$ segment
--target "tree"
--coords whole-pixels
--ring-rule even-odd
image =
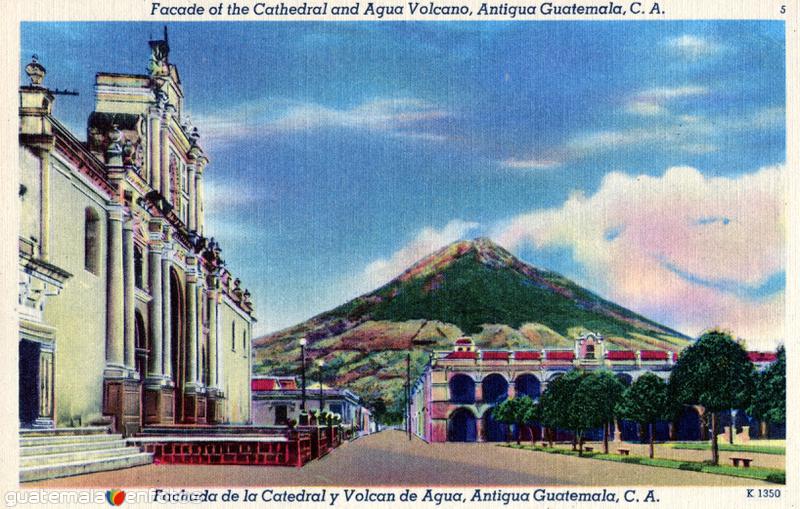
[[[519,446],[521,439],[521,433],[523,426],[527,426],[530,421],[530,418],[536,406],[529,396],[523,395],[523,396],[507,399],[495,407],[492,412],[492,416],[496,421],[511,425],[517,425],[517,437],[516,441]]]
[[[619,415],[649,428],[649,457],[654,458],[654,428],[657,421],[668,419],[672,414],[672,406],[669,399],[667,383],[653,373],[646,373],[640,377],[629,387],[625,391],[617,408]]]
[[[614,420],[615,408],[625,388],[621,382],[611,373],[607,371],[595,371],[583,377],[574,394],[569,406],[571,428],[576,432],[580,453],[582,454],[583,437],[587,431],[599,427],[603,428],[604,453],[608,453],[608,424]]]
[[[765,423],[786,423],[786,397],[785,350],[782,345],[777,352],[777,360],[763,372],[757,375],[754,391],[747,411],[753,417]]]
[[[754,383],[754,368],[743,347],[728,334],[720,331],[711,331],[704,334],[692,345],[683,351],[670,376],[670,390],[676,401],[682,404],[700,404],[711,414],[712,436],[712,462],[715,466],[719,463],[718,434],[718,412],[745,406],[750,401]]]
[[[573,370],[550,381],[540,399],[541,411],[541,423],[550,430],[548,440],[552,446],[553,438],[553,434],[558,428],[572,430],[572,423],[570,419],[570,403],[574,394],[585,375],[581,370]]]

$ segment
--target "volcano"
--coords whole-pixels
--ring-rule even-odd
[[[479,348],[514,349],[571,348],[576,337],[590,331],[605,336],[607,349],[640,349],[678,351],[689,344],[689,338],[597,295],[556,273],[530,266],[487,238],[473,240],[455,242],[420,260],[384,286],[299,324],[254,340],[254,369],[257,374],[294,375],[298,372],[300,352],[299,339],[304,336],[308,339],[307,353],[310,359],[325,359],[322,375],[325,383],[347,387],[364,397],[379,417],[389,421],[402,415],[402,389],[405,382],[406,356],[413,339],[430,343],[429,349],[449,349],[456,338],[467,333]],[[412,376],[421,371],[428,357],[424,350],[412,350]],[[313,379],[319,376],[315,367],[309,375]]]

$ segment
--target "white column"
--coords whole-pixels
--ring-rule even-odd
[[[198,379],[197,359],[198,355],[197,316],[197,284],[196,273],[187,274],[187,286],[186,290],[187,300],[187,341],[188,351],[187,374],[186,380],[188,384],[196,383]]]
[[[187,193],[189,197],[188,200],[188,226],[189,230],[197,230],[198,228],[196,218],[196,185],[195,181],[196,173],[196,167],[194,163],[188,164],[188,179],[187,186],[188,188]]]
[[[209,318],[208,327],[209,331],[208,352],[209,380],[210,387],[218,387],[217,369],[218,357],[217,313],[216,289],[211,289],[208,293],[207,301]]]
[[[158,155],[160,158],[161,188],[162,195],[172,204],[169,158],[170,153],[169,144],[169,127],[171,115],[167,110],[163,116],[163,120],[161,124],[159,133],[160,139],[160,152]]]
[[[135,308],[134,285],[134,257],[133,224],[132,218],[128,218],[123,223],[122,235],[123,255],[124,319],[124,357],[125,365],[130,371],[135,371],[136,367],[135,358]]]
[[[124,311],[123,288],[123,260],[122,237],[122,211],[120,207],[116,207],[108,211],[108,242],[107,265],[107,303],[106,338],[106,362],[108,367],[117,368],[124,368]]]
[[[172,368],[172,364],[171,309],[171,280],[170,276],[171,268],[171,262],[169,256],[169,252],[165,249],[161,257],[162,296],[162,346],[163,344],[162,371],[167,379],[173,377]]]
[[[148,377],[162,377],[164,374],[164,369],[162,353],[163,352],[162,345],[163,340],[162,331],[162,263],[161,259],[162,253],[160,241],[158,244],[151,244],[149,252],[149,283],[152,299],[149,304],[149,313],[150,319],[149,323],[151,352],[149,360],[148,373]]]
[[[148,148],[148,158],[149,174],[151,187],[157,191],[161,191],[161,132],[161,112],[155,108],[150,110],[148,134],[149,143]]]

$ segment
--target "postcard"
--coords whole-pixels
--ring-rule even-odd
[[[797,328],[797,2],[765,2],[762,6],[657,2],[375,2],[162,0],[89,2],[39,0],[13,9],[4,36],[9,51],[4,68],[4,265],[7,408],[3,424],[5,506],[202,504],[212,506],[324,507],[569,507],[617,504],[658,507],[790,506],[797,501],[793,382],[785,367],[796,359],[791,331]]]

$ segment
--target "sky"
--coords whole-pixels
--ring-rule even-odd
[[[786,249],[785,178],[785,52],[783,23],[743,21],[597,22],[519,22],[275,23],[170,23],[170,61],[178,67],[185,91],[185,108],[211,161],[205,174],[207,233],[220,241],[228,266],[254,294],[257,335],[287,327],[378,287],[426,254],[456,240],[488,236],[530,264],[558,272],[609,299],[693,337],[712,326],[726,328],[755,348],[771,348],[783,342]],[[54,114],[84,140],[96,71],[146,73],[150,38],[160,38],[163,25],[147,23],[23,23],[20,74],[34,52],[48,71],[47,86],[79,90],[80,97],[58,96]]]

